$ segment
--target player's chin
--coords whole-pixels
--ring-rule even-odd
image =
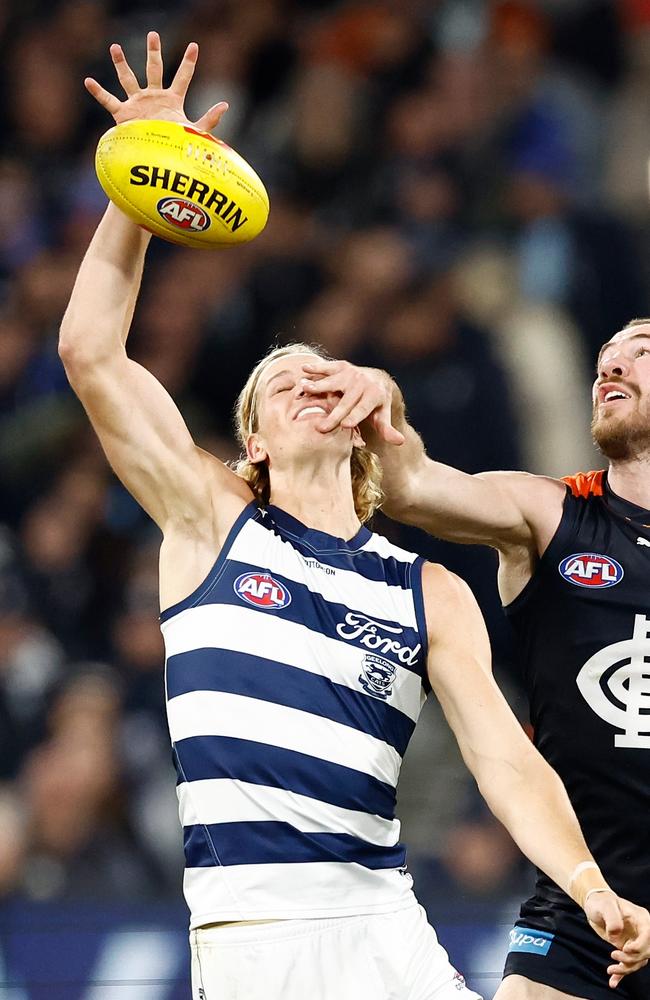
[[[333,427],[329,427],[323,417],[315,415],[300,419],[295,422],[301,435],[310,437],[314,439],[331,440],[344,436],[350,436],[350,431],[344,429],[338,424]]]
[[[615,416],[605,416],[601,414],[593,420],[591,429],[593,441],[599,449],[606,457],[613,458],[625,457],[628,450],[629,440],[629,434],[625,422]]]

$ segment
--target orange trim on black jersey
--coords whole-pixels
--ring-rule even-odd
[[[604,469],[583,473],[579,473],[573,476],[562,477],[562,481],[570,487],[574,497],[581,497],[586,499],[590,496],[603,496],[603,483]]]

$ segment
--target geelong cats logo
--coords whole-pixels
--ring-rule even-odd
[[[375,697],[385,700],[392,694],[392,688],[396,675],[396,666],[384,658],[372,653],[367,653],[362,663],[362,672],[358,678],[362,686],[367,692]]]

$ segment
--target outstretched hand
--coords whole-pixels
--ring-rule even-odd
[[[394,427],[391,420],[392,382],[385,372],[373,369],[358,367],[344,361],[324,361],[316,360],[302,365],[306,377],[300,382],[305,392],[321,393],[328,392],[340,395],[339,401],[326,418],[316,428],[324,434],[340,426],[349,429],[357,428],[364,420],[384,442],[400,446],[404,441],[404,435]]]
[[[650,913],[644,908],[636,905],[612,892],[599,892],[590,896],[585,905],[585,912],[591,927],[602,938],[615,946],[611,954],[613,962],[607,969],[610,987],[615,988],[625,976],[645,966],[650,958]]]
[[[228,108],[227,102],[220,102],[214,105],[196,122],[190,122],[184,110],[184,101],[195,70],[198,57],[198,45],[194,42],[189,43],[171,84],[168,88],[163,88],[163,64],[160,37],[156,31],[150,31],[147,36],[146,86],[142,87],[127,61],[121,46],[115,43],[110,46],[110,53],[118,79],[126,95],[126,100],[121,100],[102,87],[97,81],[89,77],[84,80],[84,84],[89,93],[112,115],[117,124],[136,119],[150,119],[169,120],[191,125],[201,131],[209,131],[217,125]]]

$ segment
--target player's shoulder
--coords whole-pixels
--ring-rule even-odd
[[[581,472],[563,477],[562,481],[570,490],[572,495],[577,498],[588,499],[591,497],[599,497],[603,496],[604,490],[604,484],[605,470],[601,469],[587,472]]]
[[[422,567],[422,585],[425,604],[434,603],[439,609],[441,605],[454,605],[474,600],[471,588],[462,578],[441,564],[425,560]]]
[[[479,644],[486,640],[485,625],[478,603],[469,585],[459,576],[438,563],[424,562],[422,576],[423,598],[429,643],[436,643],[447,640],[454,635],[459,643],[474,642]]]
[[[561,478],[518,471],[504,472],[494,472],[479,473],[480,478],[490,483],[505,496],[518,512],[529,533],[529,541],[523,548],[542,554],[557,529],[560,522],[568,486]],[[504,555],[522,549],[521,545],[497,546]]]

